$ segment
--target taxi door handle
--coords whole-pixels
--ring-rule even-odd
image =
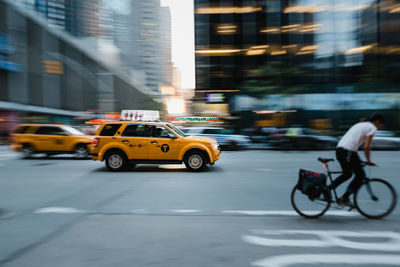
[[[122,140],[123,143],[129,143],[129,141],[127,140]]]
[[[152,144],[157,144],[159,142],[155,141],[151,141]]]

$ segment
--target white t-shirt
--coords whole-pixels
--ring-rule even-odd
[[[341,139],[338,144],[337,147],[341,147],[347,150],[356,152],[361,144],[365,141],[367,136],[370,136],[375,134],[377,130],[377,127],[371,122],[360,122],[351,127]]]

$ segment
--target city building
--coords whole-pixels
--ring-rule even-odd
[[[75,38],[64,31],[49,25],[46,19],[38,15],[35,11],[8,0],[0,0],[0,126],[10,130],[11,126],[19,121],[44,122],[57,122],[72,123],[77,118],[86,116],[88,111],[107,113],[119,112],[123,109],[157,109],[158,102],[152,101],[158,95],[150,95],[148,90],[144,87],[133,84],[128,76],[116,69],[107,57],[95,50],[89,49],[81,38]]]
[[[144,83],[152,92],[160,92],[161,86],[169,85],[172,81],[171,44],[171,21],[170,12],[168,7],[161,7],[160,0],[137,1],[133,0],[127,1],[112,1],[120,3],[114,10],[114,39],[115,45],[119,48],[123,65],[124,71],[134,70],[132,77],[135,81]]]
[[[399,87],[400,37],[400,2],[392,0],[327,1],[319,0],[237,0],[233,1],[215,0],[195,0],[195,42],[196,64],[196,101],[212,105],[225,104],[224,108],[232,112],[254,109],[272,109],[270,103],[274,103],[276,109],[295,108],[318,110],[313,105],[323,110],[328,110],[334,104],[330,103],[324,108],[324,94],[345,94],[350,101],[367,103],[369,98],[367,93],[389,93],[389,97],[395,99],[394,104],[390,100],[384,109],[400,109]],[[302,95],[301,103],[283,106],[288,94],[293,95]],[[338,100],[335,109],[351,109],[355,107]],[[252,97],[254,101],[244,100],[244,95]],[[365,109],[366,104],[354,109]],[[375,109],[374,105],[370,105],[369,109]],[[273,102],[270,97],[275,97]]]

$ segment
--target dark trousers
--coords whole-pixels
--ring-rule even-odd
[[[350,194],[355,192],[361,186],[362,182],[365,177],[365,173],[361,164],[361,161],[359,157],[357,152],[353,152],[339,147],[336,150],[336,157],[342,167],[343,173],[333,181],[332,186],[334,188],[338,187],[342,183],[351,178],[353,173],[356,175],[350,184],[347,189],[347,196]]]

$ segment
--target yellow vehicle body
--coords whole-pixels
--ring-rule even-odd
[[[162,164],[187,162],[185,161],[189,154],[198,154],[198,160],[202,161],[203,166],[199,167],[199,170],[203,168],[205,164],[214,164],[220,157],[220,150],[216,140],[210,138],[200,137],[186,136],[171,124],[160,122],[143,122],[122,121],[118,122],[106,123],[100,126],[95,136],[94,142],[90,147],[93,160],[106,161],[106,166],[111,170],[117,170],[110,167],[111,157],[110,153],[116,153],[121,156],[122,160],[126,161],[120,169],[126,168],[129,163],[149,163]],[[159,130],[162,132],[160,137],[154,132]]]
[[[12,132],[10,145],[13,150],[25,152],[26,149],[30,150],[29,154],[38,153],[58,154],[67,153],[76,153],[78,147],[83,153],[86,149],[86,156],[89,153],[88,148],[92,141],[93,137],[86,135],[71,127],[71,126],[59,124],[21,124]]]

